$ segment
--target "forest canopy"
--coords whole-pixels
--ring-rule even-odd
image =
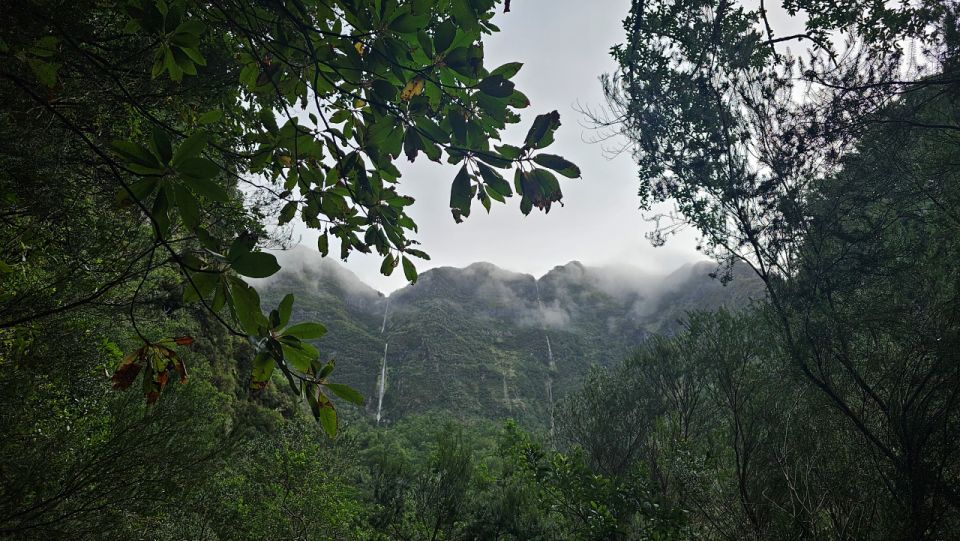
[[[0,32],[0,431],[0,536],[13,539],[662,540],[804,539],[941,540],[960,535],[960,4],[941,0],[823,2],[819,0],[633,0],[623,20],[624,36],[610,49],[616,70],[600,78],[607,105],[576,120],[622,142],[636,164],[640,211],[657,225],[648,238],[657,246],[690,230],[716,265],[713,278],[762,290],[712,312],[664,304],[680,296],[707,305],[705,289],[661,295],[659,332],[626,326],[600,309],[621,301],[611,289],[570,288],[545,309],[539,279],[517,275],[502,290],[530,286],[534,318],[509,320],[513,307],[478,286],[475,270],[416,291],[426,299],[402,324],[435,334],[405,352],[404,362],[435,366],[434,376],[403,380],[449,402],[438,411],[412,403],[388,423],[363,408],[371,398],[342,380],[325,348],[334,328],[344,357],[382,352],[380,400],[387,371],[387,306],[374,316],[352,309],[362,301],[289,278],[262,286],[283,269],[273,250],[290,246],[295,227],[315,230],[318,256],[345,259],[356,251],[379,258],[381,272],[416,283],[429,256],[419,241],[401,169],[418,159],[444,164],[451,227],[493,204],[518,204],[521,213],[561,211],[564,183],[581,176],[580,168],[551,149],[561,125],[559,111],[540,111],[513,81],[523,65],[485,63],[484,47],[512,6],[497,0],[289,0],[8,2]],[[517,413],[518,420],[464,413],[444,380],[487,347],[494,360],[463,376],[478,388],[491,375],[503,394],[472,398]],[[547,323],[543,312],[565,301],[580,310],[561,324]],[[629,332],[643,339],[631,356],[609,357]],[[550,399],[534,409],[522,392]],[[577,384],[555,399],[553,383]],[[591,354],[557,364],[553,356]],[[585,335],[592,349],[571,346]],[[510,362],[534,365],[521,374]]]
[[[303,393],[328,432],[336,432],[336,413],[328,393],[359,404],[359,394],[328,379],[334,365],[322,362],[310,341],[326,332],[321,323],[288,324],[295,296],[287,296],[275,307],[266,307],[244,277],[265,278],[280,270],[275,256],[260,249],[283,238],[273,231],[295,220],[320,232],[318,251],[327,256],[333,241],[344,260],[353,251],[380,254],[384,275],[401,266],[407,281],[417,281],[414,259],[429,259],[410,235],[418,228],[405,209],[415,202],[400,191],[398,160],[428,159],[458,167],[450,187],[450,208],[456,222],[469,217],[474,199],[487,209],[517,193],[522,212],[547,211],[563,197],[557,176],[579,177],[579,168],[561,157],[540,151],[550,145],[560,122],[557,111],[534,117],[524,140],[514,145],[499,141],[504,126],[521,121],[517,111],[529,106],[529,99],[510,80],[522,67],[515,62],[488,69],[483,62],[482,37],[496,31],[493,0],[262,3],[167,1],[107,3],[22,3],[5,9],[8,26],[3,33],[5,122],[4,156],[9,173],[5,187],[4,307],[0,319],[2,329],[37,324],[46,316],[106,302],[129,307],[125,316],[141,343],[128,352],[113,377],[116,388],[130,387],[141,373],[147,402],[156,402],[173,370],[182,382],[188,372],[176,349],[191,345],[193,338],[156,336],[140,328],[157,314],[142,304],[144,284],[161,275],[181,281],[184,303],[197,303],[233,335],[249,338],[256,348],[250,387],[263,388],[277,367],[297,393]],[[513,168],[513,183],[504,177]]]

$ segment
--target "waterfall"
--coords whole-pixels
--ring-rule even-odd
[[[383,356],[381,366],[381,371],[379,379],[378,400],[376,419],[378,426],[382,418],[382,405],[385,392],[387,361],[388,341],[385,339]],[[384,336],[387,321],[387,317],[389,306],[389,298],[388,296],[385,305],[384,314],[380,334]]]
[[[552,389],[553,377],[556,368],[545,320],[543,320],[544,311],[540,295],[538,280],[534,277],[534,281],[536,292],[536,298],[541,318],[541,326],[546,342],[549,369],[545,384],[550,415],[550,433],[552,437],[555,431],[554,410],[554,402]]]
[[[388,343],[385,342],[384,347],[384,351],[380,376],[379,380],[378,403],[376,419],[378,426],[381,420],[382,405],[385,392],[386,370],[386,366]]]
[[[380,331],[381,335],[384,333],[387,321],[387,317],[389,305],[389,297],[387,297],[387,299],[385,303],[385,308],[382,323],[381,329]]]
[[[547,350],[550,370],[555,370],[555,364],[553,356],[552,351],[549,335],[544,330],[544,334],[546,339]]]

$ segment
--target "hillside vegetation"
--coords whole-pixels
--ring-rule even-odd
[[[385,343],[387,347],[387,368],[381,419],[390,424],[411,413],[446,412],[462,419],[511,417],[532,428],[549,428],[552,402],[580,387],[591,366],[609,367],[619,362],[651,335],[675,333],[688,311],[743,307],[763,295],[760,282],[745,269],[737,268],[738,277],[726,287],[710,276],[718,267],[708,262],[683,267],[668,275],[658,276],[627,268],[590,268],[576,262],[558,266],[540,278],[504,270],[488,263],[477,263],[462,269],[441,266],[421,274],[416,284],[399,289],[387,297],[361,282],[357,277],[334,262],[310,255],[303,247],[279,256],[285,269],[260,286],[265,302],[279,302],[280,295],[292,291],[299,300],[292,319],[324,321],[329,334],[315,343],[324,357],[336,359],[339,378],[367,395],[366,414],[376,417]]]

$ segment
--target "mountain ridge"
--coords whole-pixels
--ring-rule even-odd
[[[554,401],[578,386],[592,365],[611,366],[653,334],[672,334],[687,310],[741,306],[760,295],[759,282],[740,272],[730,287],[708,277],[717,267],[709,262],[685,265],[668,274],[657,275],[626,267],[591,267],[575,261],[556,266],[540,277],[512,271],[484,261],[462,267],[442,266],[422,271],[417,282],[385,296],[338,263],[305,249],[279,254],[283,269],[274,277],[257,283],[267,306],[276,304],[285,292],[296,295],[294,320],[318,320],[327,326],[329,333],[316,343],[323,356],[337,358],[337,379],[353,386],[367,397],[365,415],[391,423],[409,413],[441,410],[464,417],[513,417],[529,425],[544,428],[551,424]]]

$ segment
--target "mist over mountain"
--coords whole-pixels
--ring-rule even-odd
[[[338,379],[359,389],[367,399],[365,412],[389,424],[408,414],[442,410],[464,417],[514,417],[532,426],[548,427],[553,403],[567,392],[577,389],[591,365],[612,366],[652,334],[674,332],[687,311],[742,306],[761,295],[760,282],[739,268],[727,287],[709,276],[717,267],[710,261],[684,266],[667,275],[656,275],[627,266],[593,267],[574,261],[556,267],[540,278],[510,271],[482,261],[463,268],[439,267],[422,272],[416,284],[406,286],[385,297],[340,264],[300,247],[280,254],[283,271],[258,285],[267,305],[276,304],[283,293],[292,292],[296,298],[294,319],[322,321],[329,333],[316,343],[325,357],[336,358]]]

